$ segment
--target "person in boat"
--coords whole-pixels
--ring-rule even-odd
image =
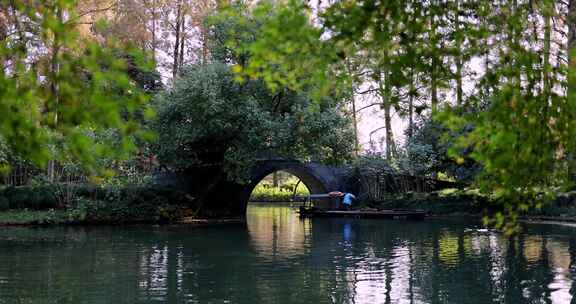
[[[350,210],[352,206],[353,202],[356,198],[356,196],[351,193],[344,193],[343,196],[342,201],[342,205],[343,209],[348,210]]]

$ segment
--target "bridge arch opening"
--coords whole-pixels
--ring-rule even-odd
[[[301,178],[287,171],[279,170],[265,176],[260,182],[258,182],[252,191],[250,197],[250,202],[289,202],[302,197],[308,196],[311,192],[305,182],[303,182]]]
[[[264,189],[276,189],[268,192],[281,191],[282,197],[287,197],[291,199],[293,195],[300,196],[311,194],[316,194],[327,193],[329,191],[321,180],[310,172],[303,168],[285,168],[281,169],[267,170],[258,175],[253,177],[252,181],[248,188],[250,195],[250,201],[255,200],[262,200]],[[278,179],[275,184],[275,177]]]
[[[245,218],[247,209],[251,194],[258,183],[271,173],[278,171],[285,171],[299,178],[306,186],[311,194],[321,194],[344,189],[342,182],[345,170],[314,162],[302,162],[294,160],[276,159],[258,160],[248,171],[246,179],[242,182],[227,179],[221,175],[223,171],[212,168],[198,169],[195,174],[189,173],[174,174],[174,181],[176,189],[182,189],[197,199],[198,209],[197,217]],[[334,207],[339,203],[333,199],[327,198],[317,202],[319,207]]]
[[[296,161],[276,160],[272,160],[259,163],[252,168],[250,183],[244,186],[244,196],[242,207],[245,216],[251,195],[257,185],[267,176],[275,172],[282,171],[290,174],[298,178],[308,189],[310,194],[323,194],[331,191],[340,190],[336,182],[335,176],[329,168],[317,163],[306,163]],[[331,207],[335,202],[330,199],[318,199],[313,203],[320,207]]]

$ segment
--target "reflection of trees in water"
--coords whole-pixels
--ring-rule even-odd
[[[197,229],[165,227],[161,228],[28,230],[16,236],[0,233],[0,301],[10,295],[30,300],[56,299],[52,303],[106,302],[115,303],[193,302],[268,303],[272,302],[299,303],[472,303],[570,303],[574,286],[576,241],[566,237],[572,232],[539,227],[509,241],[498,234],[463,229],[469,225],[431,221],[416,223],[412,222],[336,220],[316,220],[300,222],[297,218],[286,219],[286,213],[262,211],[263,218],[244,226],[226,226]]]
[[[548,258],[551,262],[553,274],[553,280],[547,287],[552,290],[551,295],[551,299],[556,303],[570,303],[572,299],[570,291],[573,281],[570,275],[571,257],[568,242],[564,242],[556,239],[550,240],[546,243],[546,248],[549,254]]]
[[[308,239],[311,228],[311,223],[310,219],[300,219],[294,215],[294,211],[282,204],[274,205],[265,205],[252,203],[248,206],[247,215],[248,218],[247,225],[252,245],[263,258],[273,258],[277,257],[288,258],[299,255],[305,254],[308,248]]]
[[[344,295],[339,299],[352,299],[348,302],[425,303],[484,303],[490,299],[498,303],[523,303],[530,301],[553,303],[569,303],[571,299],[569,292],[572,282],[569,275],[570,255],[568,243],[556,238],[551,240],[538,235],[509,241],[494,233],[467,232],[455,230],[448,233],[429,229],[428,233],[408,235],[394,229],[387,235],[374,231],[369,242],[360,242],[354,245],[356,254],[365,257],[356,263],[346,263],[344,258],[340,259],[342,267],[335,269],[336,275],[343,273],[353,273],[353,276],[341,276],[335,289],[340,290],[347,289],[348,297]],[[407,240],[408,246],[390,239],[395,235]],[[403,232],[410,229],[404,226]],[[377,263],[374,257],[379,257]]]

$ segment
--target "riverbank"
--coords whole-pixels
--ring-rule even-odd
[[[10,187],[0,189],[0,226],[17,225],[63,225],[86,224],[111,224],[170,223],[194,215],[194,199],[186,194],[172,189],[149,186],[119,187],[100,187],[84,185],[44,185],[40,186],[32,186]]]
[[[129,187],[105,187],[85,186],[63,187],[59,185],[11,187],[0,189],[0,226],[43,225],[88,225],[147,224],[164,224],[169,223],[202,224],[237,222],[239,220],[220,218],[206,219],[196,216],[198,209],[193,198],[184,193],[172,189],[149,186]],[[447,189],[430,193],[408,193],[392,195],[384,201],[376,202],[360,202],[359,208],[422,210],[426,212],[432,217],[467,217],[480,218],[489,211],[490,205],[487,200],[476,192],[468,190]],[[539,210],[535,210],[522,215],[522,219],[529,221],[539,221],[576,222],[576,198],[567,197],[560,200]]]
[[[422,210],[435,217],[461,217],[466,216],[479,218],[496,210],[496,207],[489,202],[487,198],[472,190],[465,190],[448,189],[429,193],[409,193],[393,195],[388,200],[377,202],[362,202],[363,205],[371,208],[392,209]],[[545,221],[572,222],[576,223],[576,196],[570,197],[562,197],[538,210],[532,210],[521,215],[520,218],[525,221]]]

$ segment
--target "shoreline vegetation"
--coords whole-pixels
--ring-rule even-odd
[[[205,225],[242,222],[242,219],[200,218],[195,216],[194,199],[184,193],[172,189],[153,186],[117,187],[76,186],[66,187],[55,185],[44,185],[40,186],[24,186],[0,188],[0,226],[39,226],[62,225],[104,225],[149,224],[176,224]],[[490,203],[486,198],[471,190],[446,189],[429,193],[419,193],[411,192],[400,194],[391,194],[383,201],[368,201],[360,198],[356,208],[424,210],[433,218],[469,217],[480,218],[489,213],[498,211],[498,205]],[[535,222],[576,223],[576,195],[567,196],[541,208],[522,214],[519,218],[524,221]],[[293,191],[279,191],[268,188],[255,192],[250,201],[256,203],[278,203],[282,202],[301,203],[292,199]],[[298,191],[297,197],[307,195],[302,191]],[[280,194],[275,196],[270,193]],[[67,201],[71,197],[75,198]]]
[[[156,224],[173,222],[180,219],[192,216],[194,212],[193,198],[186,194],[167,187],[145,186],[120,187],[114,186],[99,187],[86,185],[55,185],[5,187],[0,189],[0,226],[13,225],[107,224],[144,223]]]

